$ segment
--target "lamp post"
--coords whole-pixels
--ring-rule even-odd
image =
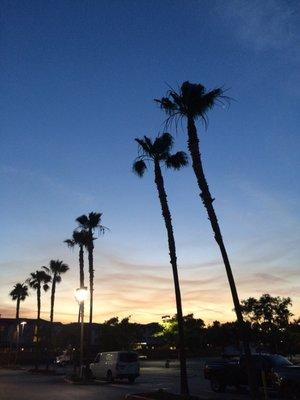
[[[18,357],[19,355],[20,339],[22,337],[24,330],[24,328],[27,323],[26,321],[22,321],[17,323],[17,346],[15,359],[15,363],[17,363]],[[20,329],[20,325],[21,327],[21,332]]]
[[[87,299],[88,293],[87,287],[83,287],[76,289],[75,296],[76,299],[79,304],[80,308],[80,323],[81,327],[80,332],[80,377],[82,377],[83,356],[83,350],[84,330],[84,301]]]

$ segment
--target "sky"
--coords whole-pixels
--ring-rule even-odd
[[[198,123],[203,162],[235,277],[240,298],[257,297],[267,292],[274,296],[292,296],[295,317],[300,315],[299,220],[299,154],[300,146],[299,131],[300,7],[298,1],[192,0],[188,1],[130,0],[96,1],[80,0],[14,1],[2,0],[1,5],[0,76],[0,145],[1,219],[0,242],[0,314],[4,317],[15,316],[15,306],[8,294],[14,284],[25,280],[29,274],[54,259],[64,260],[71,267],[56,290],[55,321],[76,321],[78,309],[73,293],[79,284],[77,250],[70,251],[63,242],[71,236],[77,216],[92,211],[103,212],[102,223],[111,229],[95,241],[95,291],[94,322],[101,322],[113,316],[125,317],[131,315],[131,320],[140,322],[161,321],[162,315],[176,313],[174,291],[165,230],[151,168],[142,180],[130,171],[138,150],[133,138],[145,135],[152,137],[163,132],[165,116],[152,99],[165,95],[169,86],[177,88],[183,81],[200,82],[209,89],[222,86],[232,99],[229,107],[217,107],[210,111],[208,130]],[[193,172],[190,166],[179,172],[163,171],[175,231],[184,314],[192,313],[208,322],[234,320],[233,306],[221,257],[200,199]],[[174,151],[187,150],[185,121],[180,127],[170,129],[175,138]],[[21,307],[21,317],[36,317],[36,294],[32,291]],[[42,318],[49,318],[49,292],[42,296]]]

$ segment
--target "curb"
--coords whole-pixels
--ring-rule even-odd
[[[104,381],[74,381],[70,379],[66,378],[64,378],[64,381],[67,383],[75,385],[79,385],[94,386],[103,386],[108,384],[108,382]]]

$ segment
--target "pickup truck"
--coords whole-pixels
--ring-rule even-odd
[[[259,388],[265,386],[267,390],[274,390],[278,392],[280,397],[291,400],[300,399],[300,366],[295,366],[283,356],[275,354],[256,354],[252,356],[252,366],[254,370]],[[216,392],[224,392],[227,386],[234,386],[237,388],[248,384],[245,356],[241,356],[240,359],[232,360],[221,360],[205,364],[204,369],[204,378],[210,380],[211,389]]]

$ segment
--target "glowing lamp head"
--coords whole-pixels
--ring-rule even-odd
[[[21,323],[20,321],[20,325],[24,326],[23,327],[28,323],[26,321],[22,321]]]
[[[85,301],[87,299],[88,293],[87,287],[82,287],[84,288],[80,288],[76,289],[75,296],[76,300],[80,303]]]

